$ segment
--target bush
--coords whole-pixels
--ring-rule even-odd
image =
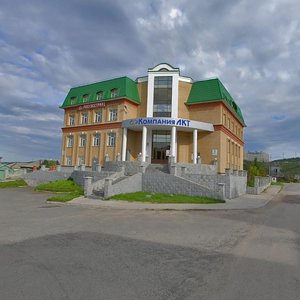
[[[257,158],[255,158],[253,162],[249,165],[247,181],[247,185],[251,187],[254,187],[254,177],[257,176],[266,176],[266,172],[264,167],[263,164],[259,163],[257,160]]]

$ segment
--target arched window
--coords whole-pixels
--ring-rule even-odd
[[[89,95],[88,94],[84,94],[86,95],[83,95],[83,103],[89,102],[88,101]]]
[[[111,90],[111,97],[117,97],[118,95],[118,90],[119,89],[115,88]]]
[[[96,98],[97,102],[98,101],[103,99],[103,95],[104,95],[103,91],[99,91],[98,93],[97,91]]]
[[[74,96],[75,97],[71,97],[71,105],[77,104],[76,103],[76,97]]]

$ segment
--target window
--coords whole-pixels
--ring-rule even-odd
[[[81,134],[80,137],[80,147],[85,147],[86,145],[86,134]]]
[[[84,94],[86,95],[83,95],[83,103],[89,102],[88,101],[89,95],[88,94]]]
[[[172,105],[172,76],[156,76],[154,79],[154,94],[153,113],[153,117],[171,117]]]
[[[85,164],[85,160],[84,156],[79,156],[78,160],[79,164],[80,165],[81,165]]]
[[[97,91],[96,97],[97,102],[98,101],[103,99],[104,94],[103,91],[99,91],[98,93]]]
[[[100,146],[100,133],[95,133],[94,135],[93,146]]]
[[[108,133],[108,146],[115,146],[116,137],[116,133]]]
[[[109,120],[112,121],[116,121],[117,119],[117,109],[110,109],[109,112]]]
[[[81,124],[87,124],[88,122],[88,113],[86,112],[84,113],[82,113],[81,116]]]
[[[67,156],[66,159],[66,165],[70,166],[71,164],[72,166],[72,157],[71,156]]]
[[[226,127],[226,114],[224,112],[223,117],[223,123]]]
[[[101,123],[102,121],[102,111],[96,111],[95,114],[95,123]]]
[[[69,116],[69,125],[71,126],[75,125],[75,116],[76,115],[72,114],[70,115]]]
[[[230,168],[230,141],[231,140],[227,139],[226,148],[227,155],[226,156],[226,168]]]
[[[119,89],[115,88],[111,90],[111,97],[117,97],[118,95],[118,90]]]
[[[71,97],[71,105],[77,104],[76,103],[76,97]]]
[[[67,135],[67,147],[73,147],[74,138],[73,135],[69,135],[68,137]]]

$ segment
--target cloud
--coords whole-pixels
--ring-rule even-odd
[[[51,1],[29,0],[25,3],[20,0],[5,0],[1,2],[0,21],[0,120],[4,125],[1,132],[0,154],[10,160],[19,160],[23,158],[39,158],[45,155],[60,157],[60,128],[62,124],[62,111],[58,109],[70,87],[125,75],[133,78],[146,74],[148,68],[160,62],[167,62],[181,69],[181,73],[197,80],[219,77],[229,90],[241,108],[248,126],[245,131],[246,149],[271,151],[274,156],[279,155],[283,146],[285,151],[294,155],[300,147],[299,101],[300,89],[299,78],[300,42],[300,24],[298,16],[300,5],[296,0],[245,1],[239,0],[183,1],[179,0],[169,1],[148,0],[144,1],[117,1],[91,0]]]

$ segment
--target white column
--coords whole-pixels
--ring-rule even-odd
[[[197,162],[197,151],[198,153],[197,148],[197,129],[194,129],[193,132],[193,164],[196,164]]]
[[[127,145],[127,128],[123,128],[123,132],[122,147],[122,161],[126,161],[126,157]]]
[[[145,162],[146,160],[146,150],[147,134],[147,127],[145,126],[143,126],[142,135],[142,162]]]
[[[176,128],[174,125],[171,130],[171,156],[173,156],[174,157],[174,161],[176,161]]]

